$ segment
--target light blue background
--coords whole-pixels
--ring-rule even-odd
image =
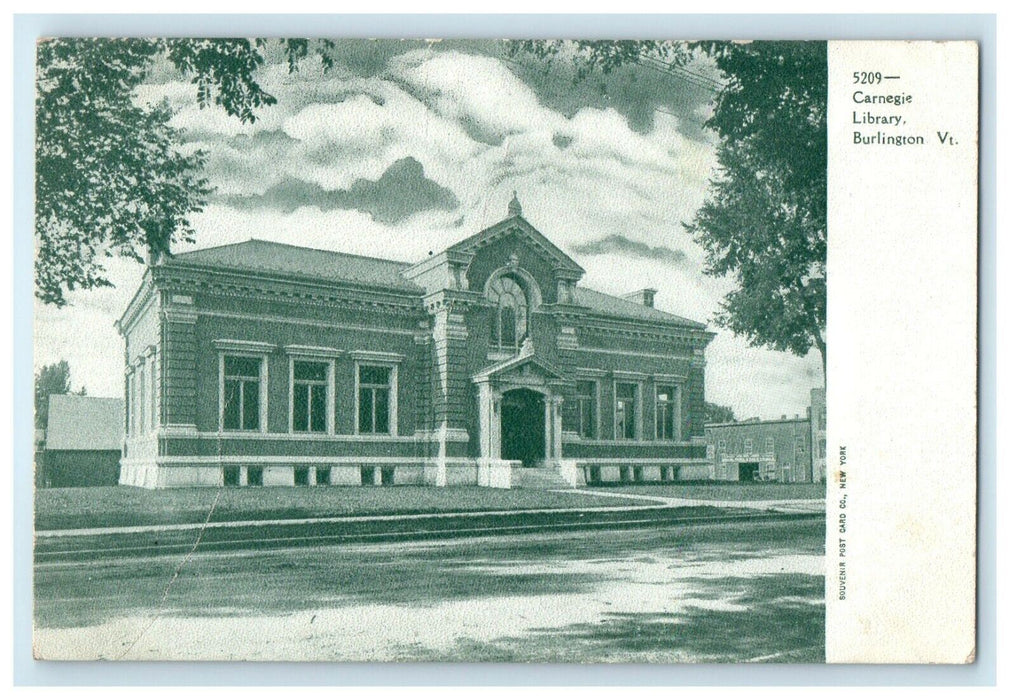
[[[996,673],[996,356],[996,20],[994,15],[485,15],[301,15],[16,15],[14,23],[14,437],[14,680],[16,685],[739,685],[993,685]],[[108,36],[112,35],[397,37],[815,39],[974,39],[981,44],[979,359],[979,462],[978,661],[970,666],[719,666],[444,664],[347,664],[122,662],[112,663],[35,662],[31,657],[32,476],[33,394],[32,339],[34,42],[39,36]]]

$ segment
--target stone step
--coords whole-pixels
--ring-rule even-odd
[[[557,469],[537,468],[520,468],[512,470],[512,488],[542,489],[553,489],[568,488],[566,481]]]

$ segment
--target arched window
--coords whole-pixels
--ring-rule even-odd
[[[491,333],[491,344],[504,349],[515,349],[519,347],[527,332],[528,312],[526,295],[521,285],[510,276],[502,276],[492,281],[488,287],[487,298],[497,306],[492,314]]]

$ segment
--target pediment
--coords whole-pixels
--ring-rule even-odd
[[[531,355],[524,355],[515,357],[492,365],[473,376],[473,382],[494,382],[524,386],[544,386],[548,384],[564,381],[564,376],[549,364]]]
[[[559,276],[566,279],[578,280],[585,274],[585,270],[520,215],[516,215],[502,221],[450,247],[446,251],[450,259],[457,259],[467,263],[482,249],[509,236],[513,236],[524,245],[529,247],[552,267]]]

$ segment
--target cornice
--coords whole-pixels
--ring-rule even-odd
[[[158,301],[158,296],[149,267],[143,276],[142,281],[121,317],[114,324],[121,335],[125,337],[132,329],[137,320],[149,305]]]
[[[274,303],[289,303],[326,308],[372,309],[378,312],[402,315],[419,315],[421,311],[421,297],[414,294],[368,287],[259,276],[248,273],[236,273],[225,271],[177,267],[163,267],[156,280],[159,287],[182,293],[199,293],[216,297],[237,298]]]
[[[283,347],[285,354],[295,357],[306,357],[332,359],[339,357],[343,354],[342,350],[336,348],[298,345],[287,345]]]
[[[399,364],[405,359],[404,355],[396,353],[364,350],[354,350],[349,353],[352,358],[359,362],[375,362],[385,364]]]
[[[610,335],[642,339],[659,340],[669,342],[677,340],[705,347],[716,334],[712,332],[689,328],[662,326],[649,322],[645,324],[639,323],[617,322],[612,321],[607,323],[588,317],[581,327],[581,331]]]
[[[277,347],[275,344],[262,342],[233,339],[217,339],[212,341],[212,345],[217,349],[221,351],[246,352],[256,354],[270,354],[274,352]]]
[[[473,290],[461,290],[443,289],[423,297],[423,305],[427,312],[432,314],[445,310],[457,312],[465,311],[472,306],[484,304],[484,299],[481,293]]]

